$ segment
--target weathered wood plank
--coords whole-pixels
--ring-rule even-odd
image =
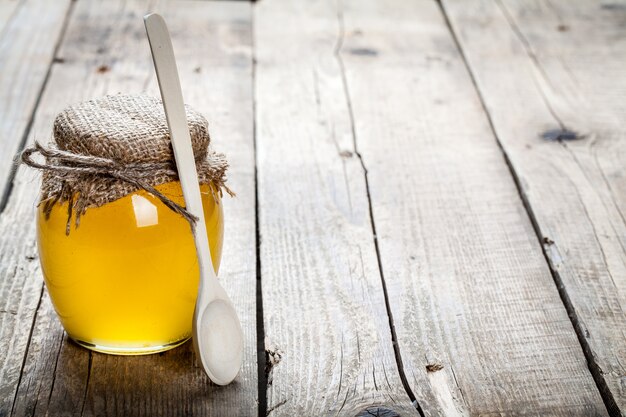
[[[1,0],[0,5],[0,182],[0,209],[3,206],[8,190],[13,164],[13,158],[23,141],[53,58],[54,51],[62,32],[66,16],[71,4],[70,0],[51,1],[41,0],[26,0],[18,1]]]
[[[33,319],[34,326],[17,394],[6,396],[0,414],[26,415],[257,415],[256,307],[255,298],[256,271],[253,138],[252,131],[251,6],[243,2],[193,2],[105,1],[107,2],[78,2],[38,110],[31,140],[49,136],[53,117],[69,103],[108,93],[149,91],[157,95],[156,82],[141,16],[149,10],[161,11],[171,28],[186,101],[208,116],[215,147],[228,153],[232,166],[229,183],[238,193],[237,199],[224,201],[226,216],[226,239],[220,276],[233,299],[242,320],[246,340],[244,368],[235,383],[227,387],[212,386],[201,369],[196,365],[190,344],[162,354],[140,357],[117,357],[88,352],[67,340],[45,292],[35,318],[33,317],[43,287],[34,246],[33,208],[36,197],[37,179],[33,173],[20,167],[16,179],[16,184],[6,211],[1,218],[0,263],[3,293],[12,305],[23,306],[10,326],[2,322],[2,343],[18,344],[9,332],[26,333],[20,338],[21,355],[15,349],[2,359],[12,366],[18,362],[18,374]],[[15,392],[17,381],[3,378],[0,384],[1,393]]]
[[[402,385],[397,368],[373,239],[363,169],[355,156],[350,118],[336,49],[340,41],[340,28],[335,2],[263,0],[255,5],[256,109],[258,200],[264,324],[269,361],[268,412],[270,416],[364,415],[388,412],[392,415],[418,415]]]
[[[466,69],[436,1],[389,1],[349,0],[344,3],[345,39],[341,52],[346,68],[346,78],[354,115],[357,146],[367,171],[383,270],[404,367],[411,388],[426,415],[549,415],[572,416],[606,415],[605,407],[585,363],[585,358],[551,276],[538,241]]]
[[[626,226],[624,211],[626,207],[626,138],[625,119],[626,77],[623,72],[626,61],[626,2],[620,1],[599,4],[594,2],[538,1],[517,2],[477,1],[469,8],[464,2],[446,1],[445,6],[492,119],[495,131],[519,180],[520,186],[536,223],[537,232],[544,242],[544,249],[573,316],[599,386],[613,415],[626,415]],[[557,138],[564,129],[571,132]]]
[[[6,29],[7,24],[15,14],[21,5],[23,5],[23,0],[0,0],[0,34]]]
[[[0,210],[3,206],[12,170],[13,158],[29,127],[29,123],[53,57],[54,50],[61,35],[65,18],[72,1],[66,0],[54,2],[32,0],[8,1],[1,1],[0,12]],[[31,225],[13,224],[11,228],[4,226],[12,224],[8,216],[0,222],[3,235],[0,244],[0,415],[8,415],[11,410],[30,335],[34,315],[41,297],[41,283],[29,278],[37,269],[35,241],[24,238],[32,232]]]

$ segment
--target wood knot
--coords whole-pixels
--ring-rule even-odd
[[[614,3],[610,3],[608,4],[602,4],[601,7],[602,9],[614,11],[612,10],[621,10],[626,9],[626,5]]]
[[[442,364],[438,363],[432,363],[434,364],[430,364],[426,365],[426,368],[427,372],[436,372],[441,370],[445,367]]]
[[[561,24],[557,26],[557,30],[561,32],[564,32],[569,31],[569,26],[564,24]]]
[[[568,141],[580,139],[584,139],[584,136],[577,133],[573,131],[566,129],[551,129],[544,132],[540,135],[544,140],[553,141]]]
[[[338,154],[343,158],[350,158],[354,155],[353,154],[351,151],[347,150],[343,150]]]
[[[378,55],[378,51],[374,49],[370,48],[351,48],[353,49],[349,49],[349,53],[353,55],[364,56],[376,56]]]
[[[355,417],[400,417],[399,414],[392,410],[383,406],[372,406],[358,413]]]

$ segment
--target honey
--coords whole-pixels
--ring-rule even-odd
[[[78,343],[91,349],[108,353],[127,354],[153,353],[177,346],[189,338],[192,330],[192,320],[199,280],[199,270],[193,238],[188,222],[146,191],[139,190],[114,201],[88,210],[81,218],[79,227],[73,228],[68,236],[65,232],[68,210],[67,203],[55,204],[47,220],[41,205],[38,214],[38,243],[44,279],[53,304],[68,335]],[[213,265],[217,272],[220,263],[223,237],[223,217],[222,206],[210,185],[201,185],[201,191]],[[170,182],[154,187],[174,202],[185,206],[179,182]]]

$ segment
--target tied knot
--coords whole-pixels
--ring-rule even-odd
[[[99,207],[142,189],[156,197],[167,207],[187,220],[193,228],[197,219],[183,207],[164,195],[155,188],[161,184],[179,180],[177,172],[167,123],[162,103],[159,99],[143,95],[114,95],[94,99],[68,107],[56,116],[54,123],[54,145],[45,147],[38,143],[22,152],[21,158],[24,164],[43,171],[40,203],[48,219],[54,204],[68,202],[68,218],[65,234],[69,234],[71,221],[74,214],[76,227],[80,224],[80,219],[87,209]],[[186,116],[200,184],[209,185],[216,202],[225,190],[229,195],[234,195],[225,184],[228,165],[225,156],[211,150],[207,120],[199,113],[186,105]],[[45,162],[38,162],[37,156],[43,157]]]
[[[140,162],[124,164],[114,160],[100,157],[82,155],[56,149],[44,147],[36,141],[34,146],[24,150],[21,155],[21,161],[28,166],[45,171],[55,172],[60,177],[66,179],[77,176],[95,176],[108,177],[128,183],[139,189],[143,189],[157,198],[170,209],[185,218],[190,224],[193,229],[198,219],[185,208],[168,198],[144,180],[152,176],[156,170],[166,175],[177,176],[177,172],[172,162]],[[73,208],[76,210],[75,226],[79,227],[81,215],[85,212],[84,208],[78,209],[74,200],[74,196],[68,196],[69,205],[68,210],[68,217],[65,234],[69,234]],[[66,192],[60,192],[57,198],[50,199],[43,201],[46,218],[48,218],[53,207],[62,197]],[[36,162],[32,157],[38,153],[46,159],[45,163]]]

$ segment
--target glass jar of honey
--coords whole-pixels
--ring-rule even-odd
[[[185,217],[184,201],[176,173],[166,121],[160,100],[144,96],[108,96],[68,108],[56,118],[54,133],[56,145],[48,148],[39,145],[26,151],[23,158],[26,163],[43,170],[42,193],[37,215],[37,239],[43,276],[54,307],[69,337],[84,347],[98,351],[117,354],[141,354],[157,352],[178,346],[191,336],[192,319],[199,282],[199,269],[189,219]],[[187,114],[196,159],[213,267],[219,269],[223,237],[223,214],[220,202],[227,164],[223,156],[210,151],[207,121],[200,115],[188,107]],[[33,162],[36,152],[47,158],[45,163]]]

